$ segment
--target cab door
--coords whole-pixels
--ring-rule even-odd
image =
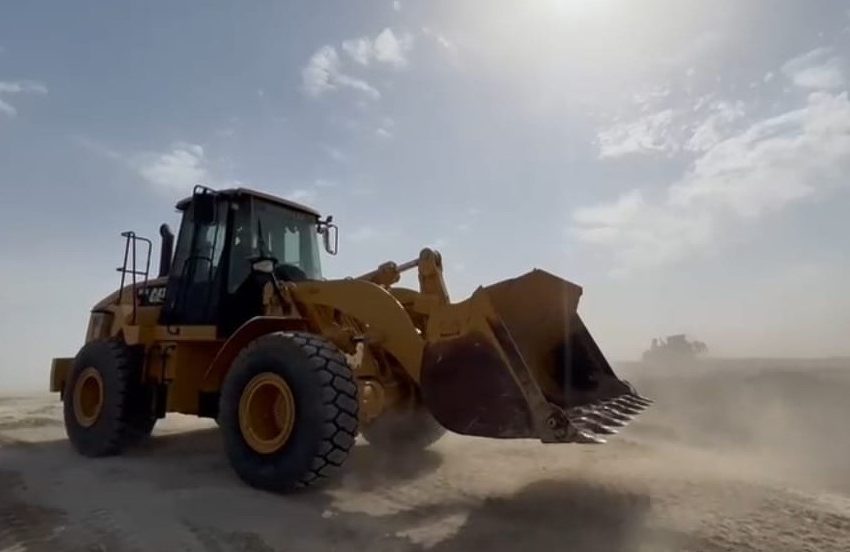
[[[228,217],[228,202],[224,199],[206,198],[202,201],[212,201],[210,205],[201,205],[196,195],[184,212],[167,286],[165,299],[160,322],[167,325],[217,325],[220,300],[226,273],[224,266]]]

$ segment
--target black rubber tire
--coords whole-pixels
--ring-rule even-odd
[[[361,434],[368,441],[370,445],[391,450],[413,452],[423,450],[441,438],[447,431],[430,413],[423,405],[409,410],[393,410],[383,413],[367,425],[361,428]]]
[[[218,422],[223,435],[227,455],[233,468],[242,480],[254,487],[275,492],[286,492],[312,485],[333,474],[342,466],[354,444],[358,429],[358,410],[357,385],[343,354],[330,342],[314,334],[295,332],[269,334],[252,341],[235,359],[222,386]],[[283,378],[290,388],[295,404],[295,418],[291,435],[281,448],[269,454],[258,453],[245,442],[239,424],[239,405],[242,392],[253,377],[264,372],[271,372]]]
[[[146,388],[139,393],[143,396],[138,397],[139,408],[133,414],[130,424],[132,434],[130,438],[129,444],[134,444],[142,442],[148,439],[152,433],[158,420],[153,410],[152,399]]]
[[[145,401],[144,389],[140,382],[141,353],[139,348],[128,346],[117,340],[96,340],[84,345],[75,358],[64,393],[63,410],[66,432],[74,448],[83,456],[98,457],[120,454],[126,447],[139,439],[146,430],[149,435],[150,428],[142,421],[148,419],[141,413],[146,409],[151,410],[151,405]],[[95,367],[103,382],[103,402],[101,412],[93,425],[86,427],[79,424],[74,413],[74,386],[81,372],[88,367]]]

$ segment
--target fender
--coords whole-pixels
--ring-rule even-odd
[[[293,318],[270,316],[259,316],[250,319],[237,329],[228,339],[220,349],[204,375],[201,385],[202,392],[215,392],[219,390],[226,374],[236,356],[252,341],[263,335],[283,331],[302,331],[307,329],[307,322],[301,318]]]
[[[424,346],[424,341],[404,308],[394,296],[386,289],[376,284],[363,280],[347,279],[316,282],[300,283],[293,287],[291,291],[296,301],[308,305],[317,305],[335,309],[361,322],[368,327],[370,341],[394,357],[410,377],[418,384]]]

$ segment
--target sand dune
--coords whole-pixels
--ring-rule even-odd
[[[215,425],[184,417],[171,417],[157,427],[154,439],[118,458],[91,460],[76,456],[64,438],[59,403],[51,396],[0,399],[0,550],[199,550],[203,551],[338,550],[480,550],[663,551],[782,551],[850,549],[850,434],[845,429],[850,416],[850,362],[835,361],[828,365],[730,361],[670,370],[631,365],[619,368],[642,392],[658,401],[644,416],[604,446],[544,445],[529,441],[497,441],[448,435],[423,454],[408,457],[358,444],[343,476],[319,489],[286,497],[248,489],[229,470]]]

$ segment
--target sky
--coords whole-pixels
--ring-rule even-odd
[[[178,224],[174,204],[196,185],[250,187],[311,205],[340,224],[340,253],[322,260],[327,278],[363,274],[386,260],[407,261],[426,245],[442,251],[451,299],[460,301],[481,286],[541,267],[585,288],[579,310],[606,355],[613,360],[637,359],[653,337],[682,332],[702,341],[718,356],[850,356],[850,11],[846,2],[629,0],[250,2],[202,1],[126,3],[85,0],[73,3],[33,1],[5,4],[0,19],[0,237],[0,389],[47,389],[50,357],[75,355],[84,337],[89,308],[118,285],[124,229],[155,238],[160,223]]]

